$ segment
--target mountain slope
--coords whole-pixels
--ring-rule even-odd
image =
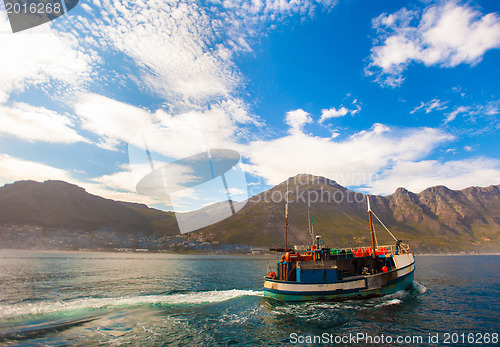
[[[399,238],[412,243],[413,247],[420,252],[440,252],[473,251],[492,252],[500,250],[500,193],[499,186],[481,187],[472,187],[459,191],[454,191],[442,186],[436,186],[416,194],[399,187],[394,194],[387,196],[370,196],[372,209],[391,230]],[[307,213],[308,209],[313,213],[315,234],[321,234],[328,244],[340,247],[354,245],[370,244],[366,199],[363,195],[349,190],[326,178],[308,175],[299,175],[289,179],[289,243],[308,243],[308,222]],[[199,231],[199,233],[216,233],[218,241],[233,243],[237,242],[263,246],[272,244],[283,246],[285,199],[271,201],[270,197],[284,196],[287,184],[283,182],[270,190],[253,197],[241,211],[229,218]],[[390,243],[394,242],[376,221],[375,226],[380,243]]]
[[[60,181],[47,181],[43,183],[28,181],[22,181],[0,187],[0,246],[18,248],[38,248],[41,244],[45,248],[61,249],[130,247],[135,248],[162,248],[169,242],[166,235],[179,235],[179,230],[174,214],[149,208],[145,205],[113,201],[89,194],[82,188]],[[458,191],[451,190],[443,186],[435,186],[416,194],[399,187],[391,196],[370,196],[372,209],[398,238],[410,243],[416,252],[498,252],[500,248],[500,186],[471,187]],[[289,203],[288,234],[289,244],[309,244],[308,225],[308,210],[313,214],[315,235],[322,235],[328,245],[339,247],[370,244],[366,198],[363,194],[354,192],[326,178],[309,175],[298,175],[289,179]],[[231,217],[192,233],[193,239],[213,240],[228,244],[244,244],[263,247],[284,246],[284,217],[286,181],[269,190],[251,198],[241,210]],[[216,204],[186,215],[189,219],[214,213],[221,208]],[[394,242],[376,220],[375,227],[380,244]]]
[[[31,181],[22,181],[0,187],[0,223],[3,233],[2,245],[6,245],[11,238],[23,242],[12,233],[30,230],[34,227],[39,229],[42,237],[51,234],[62,234],[62,238],[85,238],[83,244],[92,247],[99,246],[93,243],[93,239],[109,246],[131,246],[126,240],[142,238],[155,238],[179,233],[174,214],[149,208],[145,205],[114,201],[87,193],[83,188],[61,181],[47,181],[42,183]]]

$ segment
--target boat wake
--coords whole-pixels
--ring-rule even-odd
[[[399,299],[395,298],[383,302],[377,305],[374,306],[377,307],[381,307],[385,306],[398,305],[403,303],[403,301]]]
[[[409,289],[412,290],[419,295],[421,295],[427,292],[427,287],[424,286],[424,285],[417,283],[419,282],[414,281],[412,284],[412,287]]]
[[[42,301],[29,303],[22,303],[11,305],[0,305],[0,320],[6,320],[38,315],[58,315],[87,314],[99,310],[115,308],[125,308],[146,305],[157,305],[161,306],[180,305],[188,305],[207,304],[221,302],[244,296],[262,296],[262,291],[246,290],[224,290],[222,291],[209,291],[171,294],[127,297],[111,298],[87,298],[53,302]]]
[[[381,300],[382,302],[374,306],[377,307],[388,306],[393,305],[402,304],[405,299],[416,297],[423,294],[427,291],[427,288],[414,280],[411,287],[407,290],[402,290],[382,297],[374,300]]]
[[[423,285],[419,284],[418,282],[414,281],[409,289],[400,291],[380,297],[368,299],[354,299],[342,301],[332,301],[318,302],[314,301],[306,302],[299,302],[281,303],[273,305],[272,309],[277,313],[297,314],[297,316],[306,315],[311,315],[311,312],[318,312],[318,310],[362,310],[360,311],[375,309],[390,306],[403,304],[409,299],[414,298],[425,293],[428,289]]]
[[[141,309],[145,306],[174,307],[178,305],[203,305],[222,302],[243,297],[260,297],[264,295],[261,291],[247,290],[224,290],[222,291],[209,291],[142,296],[111,298],[87,298],[62,301],[51,301],[23,302],[11,305],[0,304],[0,342],[15,341],[40,337],[55,331],[59,332],[97,320],[108,323],[111,317],[121,317],[124,310],[130,310]]]

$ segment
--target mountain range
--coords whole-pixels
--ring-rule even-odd
[[[35,182],[31,181],[20,181],[0,187],[0,247],[5,248],[52,248],[61,249],[131,247],[163,248],[162,240],[179,234],[175,214],[150,208],[145,205],[115,201],[89,194],[83,188],[60,181]],[[309,215],[312,215],[314,234],[321,235],[327,244],[337,247],[369,245],[370,241],[366,196],[348,189],[327,178],[303,174],[292,177],[269,190],[254,196],[235,214],[221,221],[191,233],[191,237],[223,244],[244,244],[259,247],[284,246],[285,206],[288,196],[288,244],[309,244]],[[397,238],[409,243],[419,253],[468,252],[490,253],[500,251],[500,185],[493,185],[488,187],[471,187],[461,190],[451,190],[443,186],[434,186],[417,194],[400,187],[392,195],[384,196],[370,195],[371,209]],[[381,224],[375,219],[375,226],[379,244],[389,244],[394,242]],[[217,211],[217,205],[211,205],[197,212],[202,214]]]
[[[33,181],[20,181],[12,184],[8,184],[0,188],[0,247],[5,248],[65,248],[63,249],[125,247],[140,246],[139,240],[160,237],[179,233],[174,213],[162,211],[150,208],[143,204],[120,202],[104,198],[87,193],[83,188],[61,181],[46,181],[42,183]]]
[[[370,195],[371,208],[381,220],[397,238],[410,243],[416,251],[429,253],[452,252],[498,252],[500,248],[500,189],[498,185],[486,187],[471,187],[461,190],[451,190],[443,186],[435,186],[416,194],[400,187],[391,195],[385,196]],[[366,196],[348,189],[327,178],[308,175],[299,175],[288,179],[289,202],[288,235],[291,244],[309,242],[308,230],[308,209],[312,215],[314,233],[323,237],[327,244],[342,247],[354,245],[367,245],[371,244],[368,218]],[[277,203],[272,197],[284,196],[287,187],[285,182],[250,199],[244,208],[231,217],[197,232],[202,233],[212,232],[216,234],[219,241],[230,243],[239,242],[263,246],[271,244],[283,247],[285,199]],[[394,242],[378,221],[374,222],[380,244]]]

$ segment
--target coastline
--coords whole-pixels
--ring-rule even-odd
[[[91,249],[78,250],[56,249],[31,249],[9,248],[0,248],[0,252],[6,251],[25,252],[33,252],[48,253],[55,252],[76,254],[93,253],[106,253],[129,254],[156,254],[179,255],[204,255],[217,256],[224,255],[247,256],[267,256],[274,255],[274,252],[251,253],[247,252],[207,252],[185,251],[179,252],[159,250],[161,251],[154,250],[150,251],[141,250],[137,251],[133,250],[129,251],[105,250]],[[415,256],[493,256],[500,256],[500,251],[495,253],[482,253],[472,252],[468,253],[464,252],[456,253],[415,253]]]

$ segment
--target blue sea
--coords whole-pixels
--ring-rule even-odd
[[[387,345],[497,345],[500,322],[500,256],[416,256],[415,282],[410,290],[375,299],[329,302],[283,303],[262,297],[263,276],[275,267],[276,256],[181,255],[142,253],[53,252],[1,250],[0,255],[0,345],[53,346],[139,345],[144,346],[199,346],[360,345],[368,344]]]

